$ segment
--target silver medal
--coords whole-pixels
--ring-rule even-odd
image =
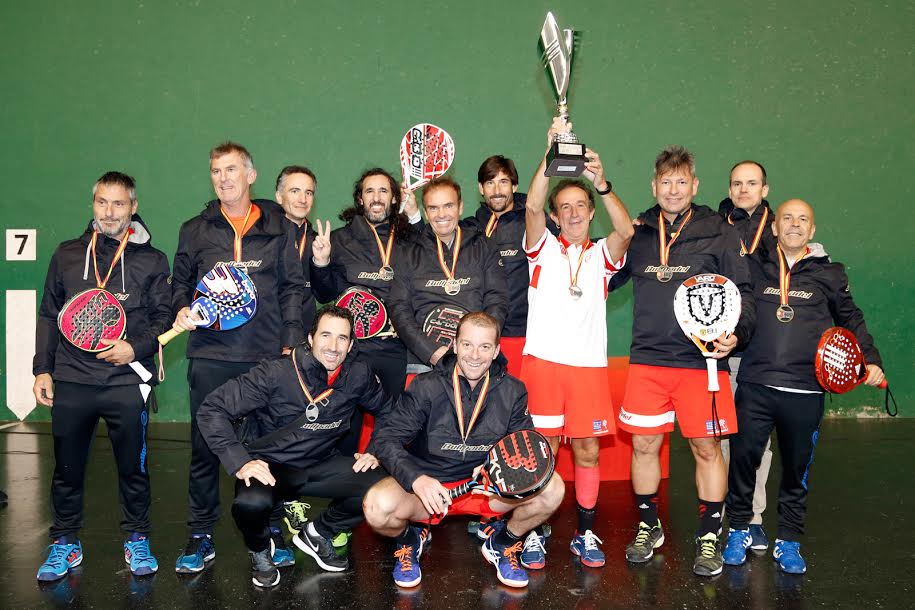
[[[583,293],[581,289],[577,285],[573,285],[569,287],[569,293],[572,298],[576,300],[580,299]]]
[[[447,280],[444,285],[444,289],[445,293],[451,296],[457,295],[460,291],[460,282],[456,279],[452,278]]]

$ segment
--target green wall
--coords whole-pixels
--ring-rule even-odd
[[[3,264],[0,279],[5,289],[41,290],[47,263],[56,244],[81,232],[90,215],[90,188],[96,176],[115,167],[137,177],[141,213],[153,229],[154,243],[172,257],[180,222],[195,214],[210,196],[206,152],[228,137],[248,145],[260,172],[254,194],[269,197],[278,168],[290,162],[309,164],[319,177],[316,217],[327,219],[348,203],[352,181],[364,167],[379,164],[397,172],[399,139],[410,125],[426,120],[444,126],[454,136],[457,152],[453,172],[465,188],[468,214],[476,205],[475,171],[483,157],[500,152],[516,159],[525,184],[541,153],[554,102],[535,47],[546,10],[554,10],[562,26],[583,29],[570,94],[571,112],[577,134],[600,153],[619,194],[634,213],[651,206],[649,180],[654,154],[667,143],[684,143],[697,154],[701,201],[715,206],[726,193],[727,172],[733,162],[751,156],[769,169],[772,202],[802,196],[817,212],[818,238],[837,261],[847,261],[853,289],[881,349],[903,414],[913,417],[913,335],[905,315],[915,290],[911,265],[913,125],[913,5],[907,2],[779,1],[766,3],[567,0],[503,4],[477,1],[411,2],[340,2],[86,2],[24,2],[6,9],[0,23],[0,115],[3,137],[0,161],[6,187],[3,215],[6,228],[38,228],[38,261]],[[160,419],[187,419],[184,341],[169,345],[166,360],[168,379],[160,394]],[[627,288],[609,299],[610,355],[628,352],[632,292]],[[833,411],[863,414],[882,402],[881,393],[860,389],[831,403]],[[13,417],[5,406],[0,406],[0,420]],[[30,417],[48,418],[41,407]]]

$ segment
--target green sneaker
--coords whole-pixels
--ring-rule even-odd
[[[338,534],[332,539],[332,544],[334,548],[342,548],[346,546],[352,536],[352,531],[343,531]]]
[[[723,560],[721,551],[718,544],[718,536],[714,533],[708,533],[703,536],[696,539],[696,553],[693,570],[696,575],[703,576],[713,576],[722,572],[723,566]]]
[[[310,504],[299,501],[293,501],[291,502],[284,502],[285,515],[284,520],[290,532],[293,536],[299,533],[305,526],[308,520],[305,512],[311,508]]]
[[[625,552],[626,560],[633,563],[646,563],[652,558],[655,549],[661,546],[666,541],[659,521],[655,526],[650,526],[644,522],[640,522],[635,539],[626,547]]]

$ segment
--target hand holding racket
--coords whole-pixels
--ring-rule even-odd
[[[863,383],[885,389],[888,385],[882,370],[877,365],[868,365],[864,358],[863,352],[854,334],[843,327],[831,327],[824,332],[818,344],[815,365],[815,371],[818,381],[823,388],[832,393],[846,393]]]
[[[682,331],[699,348],[706,360],[708,375],[708,390],[714,392],[719,391],[717,372],[717,359],[723,357],[727,352],[715,352],[720,347],[727,348],[730,343],[736,346],[736,339],[732,334],[739,320],[742,306],[740,292],[734,283],[726,277],[715,274],[701,274],[686,279],[677,290],[674,299],[674,312]]]
[[[402,139],[400,150],[401,166],[406,187],[412,191],[426,184],[433,179],[443,175],[448,169],[453,161],[455,152],[454,142],[450,135],[443,129],[435,125],[427,123],[420,123],[410,128]]]
[[[478,489],[510,499],[522,499],[534,495],[544,487],[553,475],[555,468],[555,457],[546,438],[535,430],[520,430],[503,437],[490,450],[485,461],[473,479],[449,491],[450,498],[454,499]]]

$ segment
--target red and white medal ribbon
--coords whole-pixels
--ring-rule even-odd
[[[98,231],[94,230],[91,240],[91,246],[92,258],[97,288],[104,289],[110,277],[115,265],[122,255],[126,248],[130,235],[134,232],[132,228],[128,228],[117,249],[114,254],[108,271],[103,281],[99,273],[96,254],[96,246],[98,235]]]
[[[790,288],[790,281],[791,271],[788,266],[786,257],[778,244],[776,247],[779,263],[779,283],[780,305],[776,311],[776,316],[779,321],[787,323],[791,321],[794,316],[794,312],[788,303]],[[806,248],[804,253],[793,263],[796,264],[810,252],[809,248]]]
[[[481,390],[468,423],[465,432],[464,415],[459,378],[459,368],[456,363],[452,377],[455,408],[459,426],[459,429],[462,439],[465,444],[483,407],[488,390],[490,379],[489,370],[485,373]]]
[[[490,238],[496,230],[498,223],[498,217],[495,212],[493,212],[484,230],[484,233],[487,238]]]
[[[741,237],[740,241],[741,248],[740,253],[741,256],[745,256],[749,254],[753,254],[759,245],[766,223],[768,216],[768,208],[763,207],[763,215],[754,237],[754,238],[749,249],[748,250]],[[731,217],[731,213],[729,213],[727,219],[728,223],[733,226],[734,223]]]

